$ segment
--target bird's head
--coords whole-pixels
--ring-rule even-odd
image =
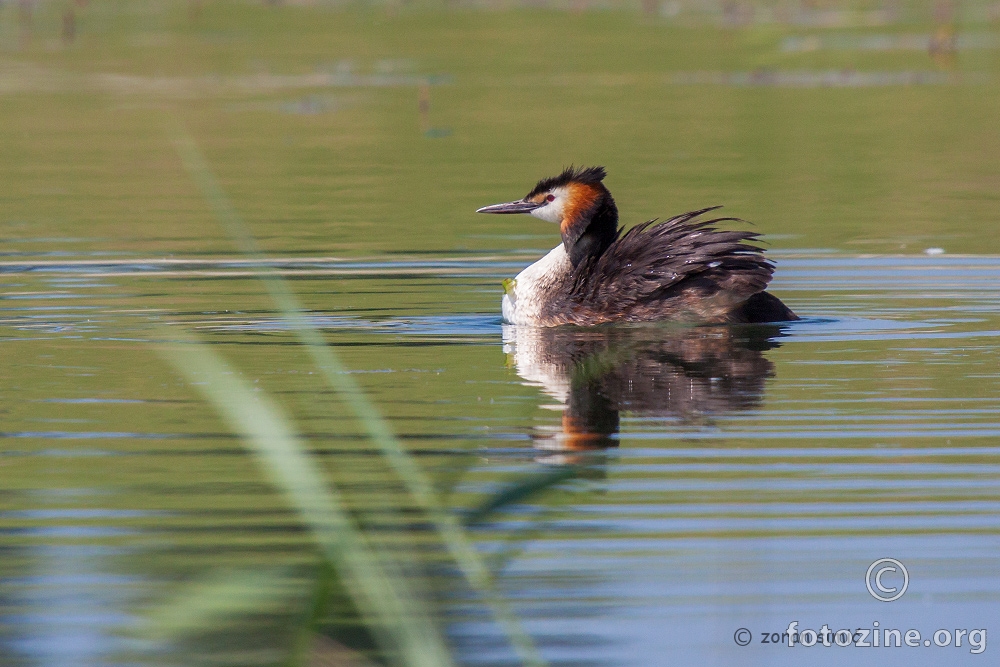
[[[503,214],[527,213],[540,219],[559,224],[564,246],[574,265],[588,255],[599,254],[613,241],[617,230],[618,213],[615,203],[610,193],[603,183],[606,173],[602,166],[576,169],[570,166],[557,176],[541,180],[523,199],[484,207],[476,211],[480,213]]]

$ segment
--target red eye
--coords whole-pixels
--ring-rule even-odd
[[[546,200],[547,202],[551,202],[554,201],[555,197],[554,195],[550,194],[548,196],[547,194]]]

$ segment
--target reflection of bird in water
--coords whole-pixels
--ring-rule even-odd
[[[536,446],[547,449],[580,450],[616,446],[620,411],[695,422],[724,413],[753,409],[761,403],[767,378],[773,376],[773,365],[762,353],[779,345],[771,339],[781,334],[778,325],[677,328],[652,327],[547,328],[504,326],[505,351],[512,357],[518,376],[557,400],[564,414],[558,432],[538,434]]]
[[[478,212],[501,214],[526,213],[561,226],[562,243],[506,284],[502,305],[504,321],[519,325],[550,326],[562,324],[591,325],[612,322],[680,321],[700,323],[734,323],[788,321],[798,317],[775,297],[764,291],[774,270],[754,242],[759,235],[749,232],[716,230],[713,225],[733,218],[703,219],[699,217],[713,209],[690,212],[658,224],[651,221],[622,232],[618,227],[618,211],[613,198],[603,183],[605,172],[603,166],[584,169],[568,169],[556,177],[543,180],[522,200],[480,208]]]
[[[936,28],[929,41],[928,52],[930,56],[941,69],[953,69],[956,64],[957,38],[954,25],[955,5],[952,0],[937,0],[933,7],[933,15]]]
[[[930,38],[928,46],[928,52],[931,57],[938,66],[943,69],[953,69],[957,60],[956,56],[957,50],[957,38],[954,28],[950,25],[942,25],[937,27],[934,33]]]

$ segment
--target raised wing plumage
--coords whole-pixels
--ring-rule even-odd
[[[740,314],[740,306],[765,289],[775,268],[764,258],[762,248],[752,243],[760,235],[745,231],[719,231],[714,225],[739,219],[731,218],[698,219],[719,206],[682,214],[661,223],[650,221],[619,233],[612,244],[600,255],[588,258],[574,267],[572,285],[560,304],[554,304],[553,313],[563,312],[565,321],[628,321],[669,320],[708,322],[744,321]]]

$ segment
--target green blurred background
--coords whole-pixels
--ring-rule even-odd
[[[536,180],[571,164],[605,164],[626,225],[716,203],[757,224],[777,248],[909,253],[940,246],[951,252],[999,252],[1000,243],[991,232],[998,220],[1000,109],[997,81],[1000,5],[986,1],[890,2],[587,2],[325,3],[72,1],[4,2],[0,8],[0,234],[21,253],[48,252],[55,237],[65,252],[209,255],[231,252],[170,145],[170,118],[186,124],[234,202],[268,252],[325,256],[428,251],[485,251],[553,245],[555,231],[530,219],[474,216],[475,207],[524,194]]]
[[[997,264],[1000,211],[1000,1],[699,0],[360,3],[160,0],[7,0],[0,3],[0,336],[5,361],[0,410],[4,479],[0,523],[10,549],[0,563],[0,665],[73,664],[160,664],[291,664],[297,644],[314,640],[309,607],[331,591],[301,517],[190,378],[155,353],[167,323],[210,344],[254,390],[273,396],[373,543],[402,563],[469,660],[488,650],[504,665],[503,634],[484,626],[409,498],[337,390],[327,386],[222,223],[218,198],[198,186],[208,173],[268,257],[286,260],[281,266],[311,319],[457,516],[503,498],[511,504],[468,534],[555,664],[642,664],[671,651],[681,664],[737,664],[732,632],[745,623],[807,617],[870,624],[860,573],[887,552],[913,562],[936,601],[912,595],[877,618],[922,627],[970,627],[996,606],[997,467]],[[775,343],[742,408],[646,416],[623,410],[621,444],[588,462],[535,448],[560,428],[552,391],[503,353],[499,320],[500,282],[559,242],[555,227],[526,216],[476,216],[476,207],[517,197],[569,164],[605,164],[625,225],[715,204],[756,224],[778,259],[774,291],[807,318]],[[182,630],[170,653],[125,639],[145,614],[166,607]],[[330,607],[336,639],[380,659],[339,588]],[[726,373],[708,363],[653,370],[697,383]],[[221,589],[249,593],[238,612],[197,608]],[[177,142],[186,136],[206,160],[202,173],[186,164]]]

